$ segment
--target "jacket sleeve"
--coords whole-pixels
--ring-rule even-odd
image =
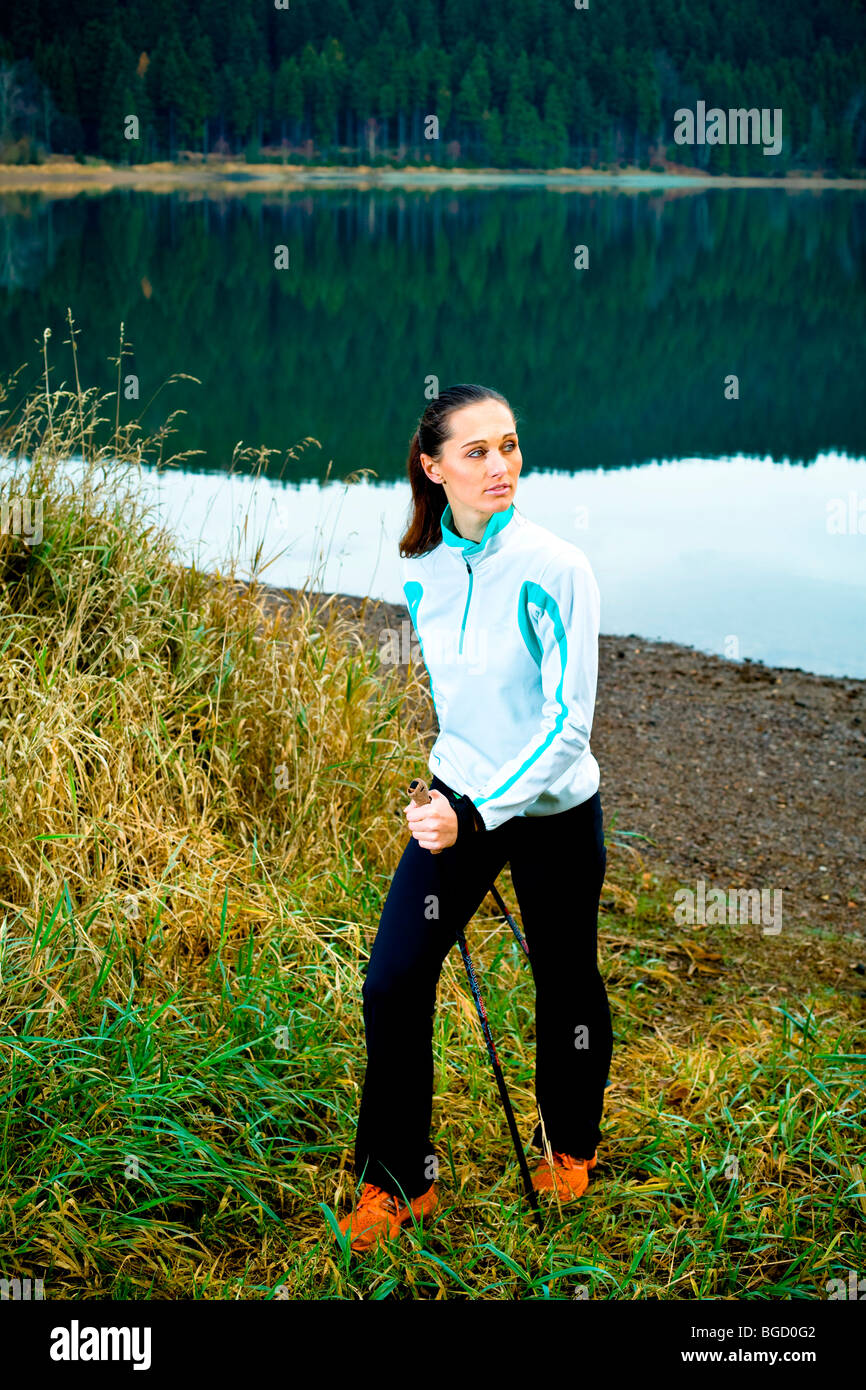
[[[546,569],[537,583],[527,580],[522,589],[522,603],[518,616],[525,641],[539,668],[544,699],[538,723],[523,747],[476,791],[471,798],[487,829],[493,829],[530,805],[588,751],[597,684],[600,595],[590,564],[582,554],[572,562],[560,560]]]
[[[455,812],[458,822],[458,841],[461,845],[475,832],[488,829],[475,804],[468,795],[453,792],[446,796]]]

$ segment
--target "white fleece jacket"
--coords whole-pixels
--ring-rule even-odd
[[[493,829],[515,815],[540,816],[561,812],[587,800],[599,787],[600,773],[589,744],[596,692],[600,602],[598,588],[588,560],[580,549],[524,517],[513,505],[491,516],[480,543],[457,535],[449,503],[442,516],[442,541],[425,555],[402,560],[404,594],[427,669],[440,730],[429,757],[429,770],[475,805],[487,829]]]

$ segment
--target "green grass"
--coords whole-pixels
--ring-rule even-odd
[[[177,1298],[823,1298],[827,1279],[864,1269],[862,1001],[845,986],[846,943],[812,930],[765,939],[756,927],[682,929],[673,923],[673,881],[662,863],[648,864],[607,805],[609,864],[601,921],[601,956],[614,1018],[615,1048],[597,1170],[581,1203],[547,1206],[543,1237],[530,1220],[459,954],[451,952],[439,987],[433,1139],[441,1162],[441,1204],[433,1223],[360,1260],[339,1246],[331,1226],[351,1202],[354,1126],[364,1070],[361,984],[379,913],[405,838],[402,789],[427,765],[429,698],[422,672],[383,667],[347,619],[303,596],[291,616],[266,617],[260,590],[187,570],[140,500],[138,466],[163,456],[165,434],[145,441],[134,424],[120,426],[115,397],[51,386],[46,348],[46,386],[22,402],[5,388],[2,496],[45,496],[42,543],[0,534],[0,972],[0,1276],[44,1277],[46,1297]],[[533,992],[528,963],[488,902],[467,931],[522,1135],[534,1128]],[[86,480],[72,487],[58,463],[76,452],[86,458]],[[507,874],[499,885],[512,908],[517,903]]]

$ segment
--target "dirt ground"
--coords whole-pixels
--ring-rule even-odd
[[[591,746],[601,769],[601,792],[607,834],[613,826],[649,837],[652,843],[636,842],[648,865],[678,877],[682,886],[695,888],[699,878],[710,888],[782,889],[785,921],[834,928],[853,938],[866,939],[866,680],[817,676],[800,670],[731,661],[671,643],[601,635],[598,688]],[[380,631],[409,620],[405,606],[324,593],[316,602],[331,602],[359,623],[362,633],[376,646]],[[292,605],[292,590],[266,590],[268,605]]]

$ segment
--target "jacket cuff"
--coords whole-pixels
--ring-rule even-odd
[[[472,801],[469,796],[454,793],[449,799],[458,819],[458,830],[457,843],[464,843],[469,835],[477,831],[486,830],[486,826],[477,808]]]

